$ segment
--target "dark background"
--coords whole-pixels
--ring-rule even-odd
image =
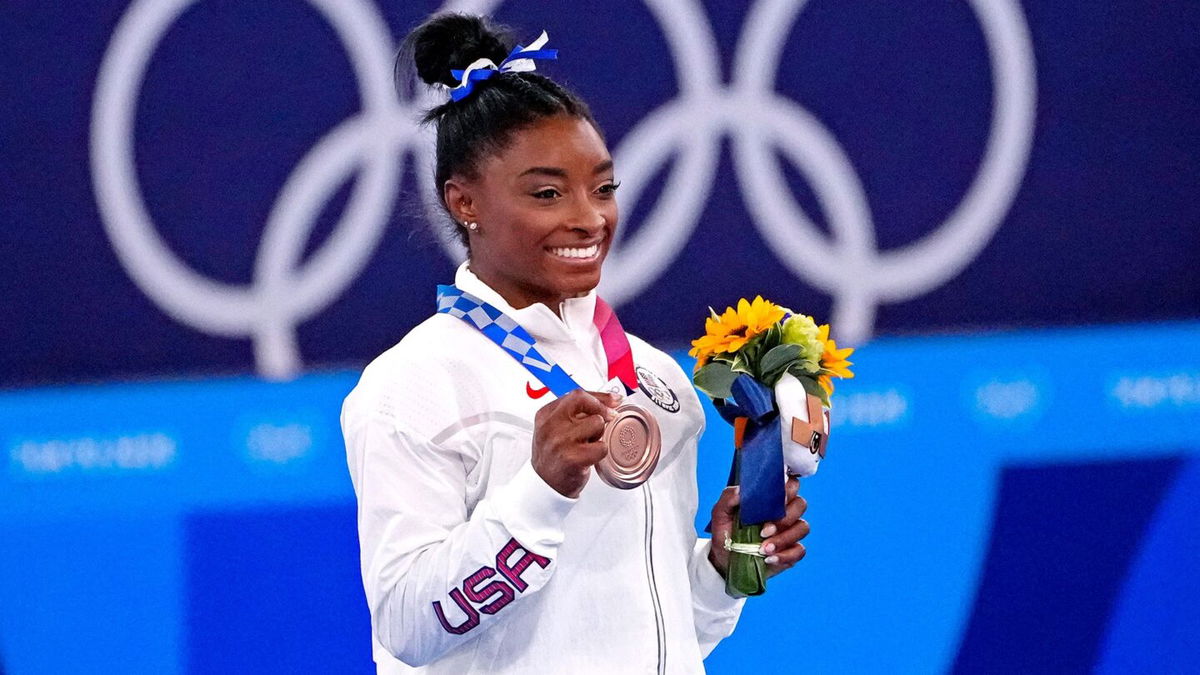
[[[924,296],[879,308],[875,327],[883,335],[1200,317],[1200,198],[1195,188],[1200,162],[1200,4],[1072,1],[1023,3],[1037,63],[1037,123],[1025,179],[998,231],[964,272]],[[253,371],[251,341],[208,335],[170,319],[129,280],[104,233],[89,178],[89,121],[96,71],[125,5],[120,2],[59,4],[21,0],[0,6],[0,168],[0,345],[0,386],[82,382],[107,378]],[[317,140],[360,107],[349,62],[332,28],[312,6],[290,0],[206,0],[185,10],[153,55],[138,105],[136,144],[139,178],[152,218],[175,252],[201,274],[229,283],[248,283],[266,215],[288,175]],[[808,2],[792,29],[776,88],[811,112],[837,138],[866,188],[880,250],[903,246],[936,229],[961,198],[981,158],[991,114],[991,70],[980,26],[967,2]],[[745,295],[767,292],[828,319],[832,300],[786,271],[762,242],[742,202],[727,144],[698,228],[664,275],[619,311],[629,330],[664,345],[682,345],[696,333],[707,304],[728,304]],[[638,2],[508,4],[497,13],[531,38],[545,26],[562,57],[545,71],[577,88],[592,104],[614,146],[631,127],[675,93],[673,57],[650,12]],[[367,268],[335,303],[299,327],[300,348],[306,367],[360,366],[432,312],[432,286],[449,279],[453,264],[431,240],[415,194],[429,183],[409,170],[389,229]],[[703,4],[720,48],[726,77],[748,3]],[[397,38],[436,5],[393,2],[380,10]],[[803,179],[787,169],[797,197],[818,224],[824,219]],[[329,204],[308,250],[322,243],[349,186]],[[649,187],[638,205],[624,204],[625,227],[635,229],[657,189]]]

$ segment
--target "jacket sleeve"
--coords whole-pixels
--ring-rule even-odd
[[[344,405],[342,419],[349,466],[357,497],[362,574],[375,638],[391,654],[410,666],[422,666],[457,648],[516,612],[504,608],[526,600],[546,584],[556,569],[557,551],[563,540],[563,521],[576,500],[560,495],[537,475],[528,460],[509,482],[478,502],[469,514],[466,498],[466,471],[461,457],[404,427],[396,418],[369,412],[356,413]]]
[[[734,631],[746,599],[730,597],[725,591],[725,581],[708,560],[708,556],[712,542],[706,538],[698,538],[694,546],[689,564],[689,574],[692,590],[694,623],[701,655],[706,658],[719,642]]]

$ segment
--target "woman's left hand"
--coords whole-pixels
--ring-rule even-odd
[[[798,542],[809,534],[810,528],[807,522],[801,518],[807,507],[806,500],[798,495],[799,483],[798,478],[788,478],[785,489],[786,499],[785,515],[782,519],[765,523],[762,529],[763,545],[766,556],[768,578],[789,568],[805,556],[805,547]],[[713,544],[708,559],[723,577],[727,574],[729,554],[721,545],[733,526],[733,512],[740,502],[740,496],[736,488],[730,487],[725,489],[712,511]]]
[[[799,542],[810,533],[810,525],[801,518],[807,507],[806,499],[798,495],[799,480],[795,477],[787,479],[786,490],[787,499],[785,515],[782,519],[766,523],[762,528],[763,544],[763,552],[767,554],[766,560],[768,578],[788,569],[805,556],[806,548]]]

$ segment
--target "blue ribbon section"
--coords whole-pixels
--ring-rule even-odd
[[[499,66],[503,70],[504,65],[516,60],[523,59],[556,60],[558,51],[557,49],[543,49],[524,51],[525,47],[517,45]]]
[[[746,374],[742,374],[731,384],[732,398],[713,402],[724,420],[732,424],[737,417],[748,418],[742,446],[736,453],[728,485],[740,485],[739,521],[742,525],[755,524],[782,519],[785,514],[786,493],[783,472],[784,464],[779,415],[776,409],[772,390]],[[711,523],[705,530],[711,532]]]
[[[526,330],[498,309],[479,298],[452,285],[439,285],[437,291],[438,313],[445,313],[456,317],[473,326],[514,358],[558,397],[580,387],[559,365],[541,355],[535,347],[535,340]]]
[[[737,417],[748,417],[754,424],[765,424],[773,416],[778,415],[775,405],[773,391],[750,376],[745,374],[740,374],[731,385],[732,399],[727,399],[722,403],[718,404],[718,409],[724,419],[732,424]]]
[[[475,83],[489,78],[498,71],[490,69],[477,69],[472,71],[468,77],[467,82],[450,90],[450,96],[453,101],[459,101],[472,93]],[[465,71],[457,69],[451,69],[452,76],[461,80]]]

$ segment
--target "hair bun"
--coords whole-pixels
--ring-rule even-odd
[[[498,64],[506,57],[515,43],[508,28],[492,23],[483,17],[457,13],[445,13],[431,17],[411,32],[408,39],[412,47],[412,57],[418,75],[427,85],[442,84],[454,87],[460,83],[451,76],[451,69],[464,69],[479,58],[488,58]]]

